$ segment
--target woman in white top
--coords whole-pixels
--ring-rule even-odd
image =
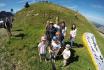
[[[73,47],[73,44],[76,36],[77,28],[76,30],[76,26],[77,25],[73,24],[71,29],[72,29],[70,32],[70,46]]]

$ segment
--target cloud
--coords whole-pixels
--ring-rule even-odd
[[[99,9],[104,9],[104,6],[97,4],[92,4],[91,7]]]
[[[7,5],[4,3],[0,3],[0,7],[5,7]]]

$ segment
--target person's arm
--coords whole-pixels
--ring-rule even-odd
[[[64,51],[63,51],[61,55],[64,55]]]
[[[66,36],[67,31],[67,27],[65,27],[65,31],[64,36]]]
[[[39,54],[40,52],[40,44],[39,42],[38,49]]]
[[[67,27],[65,27],[65,33],[67,31]]]
[[[70,37],[72,37],[72,31],[70,31]]]
[[[49,53],[53,52],[52,51],[52,47],[50,45],[48,48]]]
[[[40,53],[40,47],[38,47],[38,53]]]
[[[77,29],[75,29],[73,33],[73,36],[75,39],[76,35]]]

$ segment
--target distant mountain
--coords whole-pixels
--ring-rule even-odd
[[[104,34],[104,26],[102,26],[98,28],[99,31]]]
[[[94,24],[98,30],[100,32],[104,34],[104,25],[99,24],[95,22],[91,22],[93,23],[94,23]]]

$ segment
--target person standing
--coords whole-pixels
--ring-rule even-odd
[[[43,59],[46,60],[46,40],[45,36],[42,36],[41,38],[41,42],[38,44],[38,48],[40,59],[40,63]]]
[[[70,32],[70,46],[73,47],[74,39],[75,41],[77,29],[75,24],[73,24]]]
[[[71,54],[70,49],[69,51],[70,46],[71,45],[67,44],[63,52],[62,51],[63,59],[64,59],[63,62],[64,65],[62,66],[66,66],[68,62],[69,57],[70,59]]]

